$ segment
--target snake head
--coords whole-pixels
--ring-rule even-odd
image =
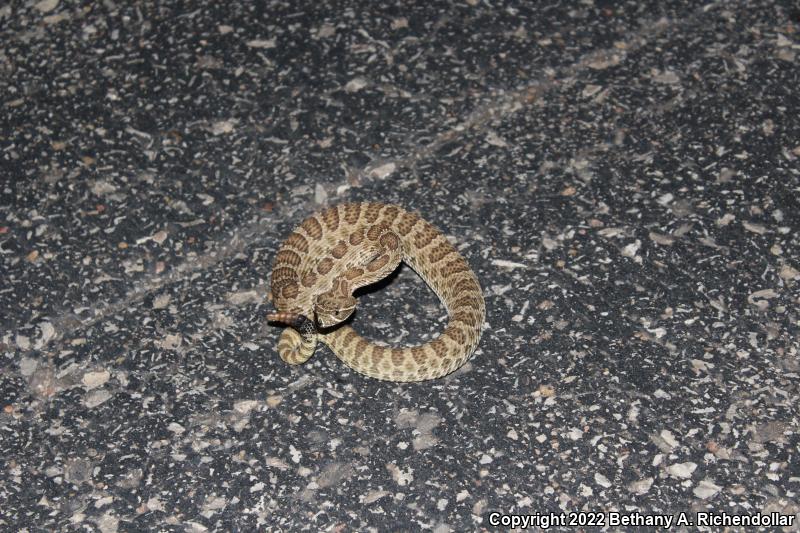
[[[355,310],[356,300],[353,296],[342,296],[329,293],[325,293],[317,297],[314,308],[317,323],[320,327],[325,328],[334,326],[348,319]]]

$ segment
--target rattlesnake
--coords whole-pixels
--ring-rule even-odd
[[[420,217],[397,206],[377,203],[353,203],[338,205],[312,215],[290,234],[276,255],[271,280],[272,298],[277,311],[267,316],[268,320],[288,325],[281,334],[278,344],[279,355],[287,363],[294,365],[303,363],[311,357],[318,341],[323,342],[344,362],[356,371],[374,378],[396,381],[419,381],[441,377],[461,366],[470,356],[478,344],[485,315],[484,299],[477,279],[465,260],[439,231]],[[339,325],[353,313],[356,302],[352,291],[382,279],[394,271],[401,260],[417,272],[439,297],[448,313],[449,321],[443,333],[433,340],[420,346],[400,348],[378,346],[366,340],[347,325]]]

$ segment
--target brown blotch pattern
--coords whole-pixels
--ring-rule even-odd
[[[369,263],[366,268],[368,272],[375,272],[379,270],[389,263],[389,257],[387,254],[383,254]]]
[[[419,346],[411,348],[411,353],[414,360],[418,365],[424,364],[427,358],[425,351],[422,347]]]
[[[344,274],[345,278],[350,281],[354,280],[363,276],[365,271],[361,268],[353,267],[355,268],[348,269]]]
[[[402,216],[397,224],[398,229],[402,235],[408,235],[414,226],[420,219],[416,214],[405,212]]]
[[[335,246],[331,250],[331,255],[337,259],[341,259],[346,253],[348,249],[348,245],[344,240],[339,240]]]
[[[327,274],[333,268],[334,262],[330,257],[325,257],[318,263],[316,269],[319,274],[323,276]]]
[[[283,266],[275,268],[272,273],[272,280],[273,286],[276,281],[287,279],[294,279],[297,275],[296,271],[292,268]]]
[[[449,254],[453,252],[453,248],[447,241],[438,243],[438,245],[428,252],[429,254],[429,263],[437,263]]]
[[[316,217],[310,217],[301,224],[301,228],[313,239],[319,239],[323,233],[323,229]]]
[[[344,218],[346,223],[351,226],[355,224],[361,216],[362,204],[347,204],[344,209]]]
[[[453,286],[453,295],[460,294],[462,292],[475,291],[477,286],[475,280],[471,278],[466,278],[461,280]]]
[[[387,225],[391,225],[400,213],[400,209],[395,206],[389,206],[385,207],[383,211],[384,221]]]
[[[469,267],[459,258],[453,260],[440,267],[440,272],[443,277],[447,277],[462,272],[466,272],[470,271]]]
[[[438,232],[428,225],[425,226],[416,232],[414,245],[419,249],[425,248],[429,244],[433,241],[433,240],[438,234]]]
[[[396,233],[391,231],[387,231],[380,236],[379,240],[379,244],[384,247],[388,249],[396,249],[400,248],[400,242],[399,238]]]
[[[292,250],[287,249],[283,249],[276,255],[275,262],[277,264],[285,263],[292,266],[296,266],[300,265],[301,261],[301,257],[297,253]]]
[[[346,282],[348,280],[340,279],[333,283],[332,291],[336,292],[341,295],[347,295],[351,293],[350,285]]]
[[[307,252],[309,247],[307,239],[303,236],[295,231],[288,237],[285,243],[286,245],[296,249],[302,253]]]
[[[479,306],[476,297],[472,295],[467,295],[461,297],[454,302],[453,306],[453,310],[466,307],[471,309]]]
[[[291,282],[282,287],[280,291],[282,297],[288,299],[292,299],[296,297],[299,293],[299,288],[297,284],[293,282]]]
[[[357,246],[363,241],[364,237],[364,232],[363,228],[353,232],[349,237],[349,241],[352,246]]]
[[[404,355],[402,351],[393,351],[391,354],[391,359],[392,363],[396,366],[400,367],[405,359]]]
[[[366,234],[367,238],[372,241],[378,241],[382,234],[387,231],[387,227],[381,224],[377,224],[370,227]]]
[[[343,343],[342,345],[345,349],[349,346],[359,338],[358,334],[353,330],[349,328],[343,339]]]
[[[364,353],[370,346],[369,342],[362,338],[359,338],[357,342],[355,347],[355,351],[358,353]]]
[[[303,277],[301,281],[302,285],[308,288],[313,287],[316,283],[318,278],[316,274],[312,272],[307,272]]]
[[[453,314],[452,319],[455,321],[462,322],[467,325],[471,326],[475,326],[477,321],[471,312],[467,311],[458,311]]]
[[[375,362],[379,361],[383,359],[387,350],[387,348],[380,346],[373,346],[371,356]]]
[[[444,341],[440,338],[438,338],[433,341],[429,345],[433,350],[438,358],[443,358],[447,353],[447,348],[444,343]]]
[[[339,215],[338,208],[334,207],[323,212],[322,215],[323,222],[328,229],[332,232],[337,230],[339,225]]]
[[[466,344],[466,337],[464,333],[459,327],[454,327],[448,330],[448,335],[452,338],[454,342],[458,343],[460,345]]]
[[[371,224],[375,222],[380,214],[382,206],[381,204],[367,204],[366,211],[364,212],[364,216],[367,223]]]

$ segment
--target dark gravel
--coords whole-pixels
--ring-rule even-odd
[[[497,513],[606,520],[600,528],[557,525],[552,530],[646,530],[610,522],[615,515],[650,520],[689,517],[671,531],[696,531],[703,511],[717,518],[778,512],[784,521],[800,513],[800,64],[800,12],[792,2],[751,1],[579,2],[137,2],[44,0],[5,3],[0,15],[0,528],[18,531],[464,531],[494,529]],[[453,238],[481,280],[488,308],[484,336],[474,358],[450,377],[417,385],[381,382],[355,374],[323,347],[307,365],[291,368],[276,356],[279,329],[267,325],[269,275],[275,250],[297,222],[325,205],[362,200],[396,203],[418,212]],[[412,271],[402,267],[396,276],[362,297],[354,326],[371,338],[397,344],[423,343],[441,331],[446,317],[436,298]]]

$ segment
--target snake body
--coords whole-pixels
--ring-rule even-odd
[[[278,343],[279,356],[288,364],[301,364],[310,358],[319,342],[326,344],[343,362],[358,372],[377,379],[396,381],[420,381],[441,377],[460,367],[477,348],[485,315],[485,303],[479,283],[466,261],[440,231],[417,215],[394,205],[375,203],[352,203],[338,205],[312,215],[290,234],[276,255],[271,280],[272,298],[277,311],[267,316],[268,320],[286,324]],[[377,345],[365,339],[349,326],[340,324],[353,313],[356,302],[352,291],[384,278],[396,269],[401,260],[419,274],[437,295],[447,310],[449,321],[443,332],[430,342],[414,347],[386,347]]]

